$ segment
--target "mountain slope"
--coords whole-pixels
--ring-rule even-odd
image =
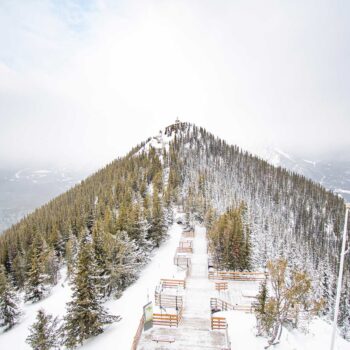
[[[257,154],[270,163],[276,166],[280,166],[289,170],[295,172],[323,185],[324,187],[341,195],[345,200],[350,201],[350,162],[343,160],[312,160],[303,158],[288,154],[277,148],[269,147],[257,151]]]
[[[177,123],[168,127],[159,134],[136,147],[126,156],[113,162],[67,192],[36,211],[5,232],[0,238],[0,262],[4,264],[19,288],[25,287],[23,278],[30,268],[30,254],[34,239],[38,234],[44,241],[42,245],[50,248],[61,264],[67,263],[69,268],[74,262],[74,249],[80,248],[75,243],[86,230],[112,245],[104,248],[113,255],[116,248],[120,264],[115,268],[122,273],[117,281],[111,280],[111,288],[118,296],[137,277],[140,266],[146,263],[152,249],[159,246],[165,235],[165,228],[171,220],[173,204],[183,205],[189,220],[204,221],[214,213],[221,213],[229,207],[244,203],[247,209],[247,223],[251,229],[253,267],[263,267],[268,259],[284,255],[292,265],[306,269],[313,278],[314,287],[318,295],[324,297],[326,302],[326,314],[330,315],[333,303],[341,233],[344,216],[344,201],[321,186],[302,176],[273,165],[219,139],[202,128],[186,123]],[[345,336],[349,331],[350,268],[347,260],[342,300],[340,325]],[[120,246],[128,248],[127,253],[121,253]]]
[[[252,233],[253,247],[253,259],[255,266],[263,266],[267,259],[285,255],[292,265],[306,269],[313,278],[314,286],[319,296],[326,300],[326,313],[331,313],[334,299],[338,262],[345,209],[343,200],[320,185],[302,176],[279,167],[275,167],[235,146],[230,146],[205,130],[189,124],[183,123],[168,127],[164,132],[165,137],[174,137],[169,149],[170,174],[178,174],[177,182],[179,196],[187,211],[203,219],[211,206],[221,213],[229,206],[236,206],[242,202],[246,203]],[[341,309],[344,335],[349,329],[350,272],[349,261],[346,262]]]
[[[37,207],[45,203],[49,200],[66,191],[77,183],[88,174],[88,171],[82,171],[78,172],[65,168],[27,168],[16,169],[8,168],[4,169],[0,169],[0,233],[14,224]]]

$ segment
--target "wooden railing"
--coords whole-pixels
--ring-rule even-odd
[[[227,271],[219,271],[215,270],[217,271],[209,271],[208,274],[208,278],[211,279],[227,280],[238,281],[261,281],[266,279],[266,274],[262,272],[249,272]]]
[[[217,291],[221,291],[229,289],[228,288],[228,282],[215,282],[215,288]]]
[[[181,287],[185,289],[186,287],[186,282],[185,280],[169,279],[161,279],[161,283],[162,287],[167,288],[176,288]]]
[[[178,246],[176,252],[179,253],[187,253],[192,254],[193,252],[193,248],[191,247],[184,247]]]
[[[211,311],[212,313],[222,311],[232,311],[230,310],[239,311],[243,311],[247,313],[252,313],[254,310],[254,306],[250,305],[233,305],[221,299],[217,298],[210,298],[210,303]]]
[[[189,240],[191,241],[180,241],[179,243],[179,247],[186,248],[193,248],[193,241]]]
[[[141,337],[144,325],[144,315],[142,315],[137,331],[134,337],[132,345],[131,350],[137,350],[137,347]]]
[[[175,255],[174,258],[174,264],[181,267],[190,267],[191,265],[191,258],[187,257],[188,256]]]
[[[183,237],[187,238],[191,238],[189,237],[193,238],[195,235],[194,231],[183,231],[182,233]]]
[[[226,329],[227,327],[227,322],[225,317],[218,317],[212,316],[211,319],[211,329],[213,330],[217,330]]]
[[[231,304],[221,299],[217,298],[210,298],[210,304],[212,313],[215,312],[221,311],[225,311],[234,310],[234,306]]]
[[[155,291],[155,305],[159,306],[164,307],[179,309],[183,307],[183,298],[182,296],[170,295],[164,294],[157,291]]]
[[[177,314],[164,314],[154,313],[153,316],[153,325],[165,326],[172,327],[178,327],[182,319],[182,308],[180,308]]]

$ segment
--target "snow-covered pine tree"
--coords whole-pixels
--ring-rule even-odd
[[[0,266],[0,326],[5,327],[5,330],[12,328],[18,321],[20,314],[17,304],[18,300],[12,285],[9,279],[6,274],[4,266]]]
[[[339,314],[338,321],[338,325],[340,329],[342,335],[345,339],[350,340],[350,316],[348,310],[350,310],[350,298],[349,293],[350,287],[350,283],[346,282],[343,285],[341,297],[340,302]]]
[[[96,275],[98,278],[97,288],[100,296],[103,299],[110,296],[112,292],[113,288],[111,284],[112,267],[110,259],[111,244],[113,244],[110,239],[109,234],[103,231],[102,225],[98,222],[96,222],[93,228],[93,234],[92,234],[94,254],[96,263]]]
[[[152,243],[147,239],[148,231],[151,227],[146,218],[144,212],[139,204],[135,203],[132,207],[132,210],[130,214],[129,227],[129,231],[127,231],[129,238],[135,242],[139,248],[140,252],[139,258],[142,258],[143,262],[146,262],[150,251],[152,250]]]
[[[67,273],[69,278],[72,278],[74,271],[75,263],[77,255],[78,249],[78,241],[76,236],[70,232],[68,241],[67,242],[65,246],[65,256],[67,267]]]
[[[58,326],[58,318],[53,318],[53,316],[45,313],[43,309],[40,309],[37,314],[36,321],[30,328],[30,333],[26,340],[27,343],[31,346],[33,350],[45,350],[58,349],[60,344],[60,336]]]
[[[47,282],[52,285],[56,285],[58,281],[59,277],[60,263],[58,256],[57,257],[56,252],[53,247],[47,247],[43,258],[44,266],[44,273],[46,274],[47,278]]]
[[[155,247],[159,247],[161,242],[164,238],[165,230],[166,227],[164,217],[164,211],[161,200],[159,197],[159,193],[154,189],[152,199],[152,216],[151,225],[149,233],[150,238],[153,240]]]
[[[26,282],[25,283],[25,301],[36,302],[44,298],[45,294],[47,291],[47,276],[44,272],[43,251],[43,239],[36,233],[33,240],[31,247],[31,252],[28,269]]]
[[[98,290],[98,285],[99,277],[97,274],[97,269],[91,237],[88,233],[84,233],[80,243],[76,269],[73,281],[73,291],[72,300],[67,305],[67,313],[64,319],[64,324],[62,328],[64,339],[64,345],[70,349],[75,348],[78,344],[82,344],[87,339],[103,332],[103,326],[120,320],[119,316],[109,315],[101,304],[101,301]]]
[[[238,207],[229,209],[212,224],[212,228],[208,233],[210,249],[216,262],[220,268],[231,270],[236,270],[243,271],[250,270],[251,266],[251,254],[250,231],[249,225],[244,222],[244,216],[245,208],[243,204]]]
[[[258,335],[266,335],[266,330],[268,330],[272,327],[273,321],[273,316],[269,310],[266,310],[268,298],[268,292],[267,281],[268,280],[264,279],[261,284],[259,290],[259,292],[257,296],[257,300],[254,306],[254,309],[257,321],[257,325]]]
[[[12,263],[11,270],[14,282],[14,285],[18,288],[23,288],[25,283],[26,277],[26,264],[24,251],[21,245],[17,253],[17,254]]]

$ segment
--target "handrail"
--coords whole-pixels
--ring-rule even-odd
[[[187,253],[191,254],[193,253],[193,249],[192,247],[188,247],[178,246],[176,252],[179,253]]]
[[[217,298],[210,298],[210,304],[212,313],[213,313],[221,311],[243,311],[248,312],[250,313],[254,311],[255,307],[252,305],[233,305],[221,299]]]
[[[191,265],[191,258],[187,256],[183,256],[179,255],[176,254],[174,257],[174,264],[181,267],[181,266],[185,265],[186,267],[190,267]]]
[[[188,240],[184,241],[180,241],[179,243],[179,247],[184,248],[193,248],[193,241],[191,240]]]
[[[178,309],[178,308],[182,308],[183,304],[183,296],[171,295],[160,293],[156,290],[155,293],[155,305],[165,307],[172,307]]]
[[[208,274],[208,278],[211,279],[227,280],[238,281],[260,281],[264,280],[268,277],[265,273],[259,272],[248,272],[226,271],[221,271],[215,270],[217,271],[209,271]]]
[[[218,291],[227,290],[228,288],[228,282],[215,282],[215,289]]]
[[[182,319],[183,307],[179,308],[177,314],[164,314],[154,313],[153,316],[153,324],[155,325],[159,325],[168,326],[170,327],[174,326],[178,327]]]
[[[141,320],[140,320],[138,328],[134,337],[132,345],[131,350],[137,350],[137,347],[141,337],[144,325],[144,315],[142,315]]]
[[[161,279],[160,281],[161,285],[165,287],[166,288],[172,288],[183,287],[185,290],[186,286],[186,282],[185,280],[169,279]]]
[[[212,316],[211,319],[211,329],[213,330],[226,329],[227,325],[226,318],[224,317],[220,317]]]

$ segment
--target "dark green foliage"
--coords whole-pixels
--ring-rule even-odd
[[[36,302],[44,298],[47,291],[47,276],[44,272],[44,243],[42,238],[37,234],[36,234],[32,243],[31,248],[29,264],[25,286],[25,301]]]
[[[25,341],[31,346],[33,350],[45,350],[58,349],[60,344],[59,340],[60,336],[58,328],[58,319],[53,317],[52,315],[46,315],[43,309],[40,309],[37,314],[36,321],[30,328],[30,334]]]
[[[6,275],[5,268],[2,266],[0,266],[0,326],[5,327],[5,330],[12,328],[18,321],[20,314],[20,312],[17,305],[18,301],[15,292],[11,283]]]
[[[250,235],[249,227],[244,222],[244,207],[242,204],[240,207],[231,209],[218,218],[216,222],[213,223],[211,228],[208,233],[209,243],[210,248],[217,265],[222,269],[241,271],[249,270],[251,266],[250,239],[249,235]]]
[[[78,255],[76,270],[73,281],[73,290],[72,301],[67,304],[67,314],[64,319],[64,325],[62,329],[64,338],[64,345],[68,348],[74,348],[90,337],[95,336],[103,332],[103,326],[119,320],[119,316],[113,316],[108,314],[102,306],[98,288],[100,284],[100,278],[96,264],[94,253],[93,245],[89,234],[85,234],[82,238]]]
[[[153,193],[152,200],[152,218],[151,225],[149,229],[149,237],[154,243],[155,247],[159,247],[160,244],[164,237],[166,227],[164,215],[164,209],[163,209],[161,201],[159,197],[159,194],[155,188]]]
[[[264,314],[265,312],[265,308],[268,296],[267,279],[264,279],[261,284],[257,298],[257,302],[255,305],[255,310],[260,314]]]

